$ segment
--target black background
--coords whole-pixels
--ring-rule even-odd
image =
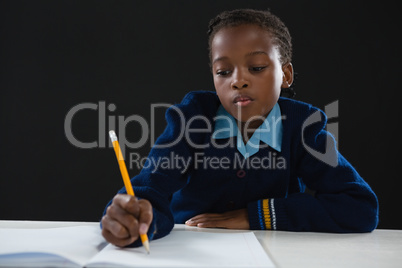
[[[106,120],[139,115],[150,123],[151,104],[163,102],[171,104],[179,102],[187,92],[195,90],[214,90],[209,68],[206,31],[209,20],[224,9],[245,8],[269,9],[285,22],[293,36],[294,52],[293,65],[298,74],[296,99],[311,103],[322,109],[334,101],[339,100],[339,116],[328,121],[339,125],[339,149],[376,192],[380,202],[380,228],[402,229],[402,220],[399,216],[401,177],[399,170],[401,143],[400,133],[397,128],[401,120],[399,113],[401,76],[400,59],[400,18],[396,2],[386,1],[254,1],[243,1],[0,1],[0,106],[1,110],[0,219],[98,221],[106,203],[123,184],[113,149],[109,147],[86,149],[78,148],[69,142],[64,131],[65,116],[72,107],[85,103],[115,105],[115,111],[106,111]],[[77,139],[84,142],[99,141],[98,110],[85,109],[77,113],[72,122],[72,131]],[[138,123],[129,123],[126,127],[126,135],[131,142],[138,141],[141,136]],[[163,108],[156,112],[156,137],[164,128]],[[145,158],[150,148],[150,141],[138,149],[127,149],[125,154],[136,153]],[[129,166],[130,175],[135,175],[139,169]],[[108,142],[107,132],[100,134]]]

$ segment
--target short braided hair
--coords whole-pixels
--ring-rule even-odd
[[[270,32],[274,38],[274,44],[277,45],[280,53],[280,60],[283,65],[292,61],[292,49],[291,36],[288,29],[282,21],[268,10],[264,11],[251,9],[238,9],[230,11],[225,11],[219,14],[209,22],[209,28],[208,33],[209,55],[211,60],[211,47],[212,41],[216,33],[223,28],[229,27],[233,27],[248,24],[256,25]]]

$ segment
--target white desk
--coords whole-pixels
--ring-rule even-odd
[[[306,267],[310,268],[319,267],[340,267],[344,268],[351,267],[355,268],[360,267],[377,267],[381,268],[392,267],[402,267],[402,230],[375,230],[375,232],[363,234],[339,234],[273,231],[255,231],[255,234],[267,253],[278,267]],[[99,226],[98,222],[63,222],[19,221],[0,221],[0,228],[51,228],[82,225]],[[193,227],[189,227],[182,225],[176,225],[175,229],[209,232],[237,232],[234,230],[212,229],[204,229]]]

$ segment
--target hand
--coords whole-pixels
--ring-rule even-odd
[[[198,215],[188,220],[185,224],[190,226],[194,226],[206,228],[217,228],[240,229],[250,229],[249,221],[248,217],[248,213],[246,209],[242,209],[238,210],[230,211],[220,214],[216,213],[207,213]]]
[[[117,246],[122,247],[129,245],[138,239],[139,235],[147,233],[153,217],[152,206],[148,200],[143,199],[139,200],[132,196],[125,194],[117,194],[114,198],[111,205],[107,208],[106,213],[101,220],[102,224],[102,234],[107,241]]]

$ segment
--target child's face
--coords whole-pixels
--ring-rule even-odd
[[[212,70],[215,88],[223,107],[234,117],[239,121],[244,122],[250,121],[259,122],[267,116],[279,98],[282,84],[286,84],[284,71],[282,69],[279,51],[272,41],[270,33],[255,25],[242,25],[237,27],[224,28],[218,31],[212,40],[211,49]]]

